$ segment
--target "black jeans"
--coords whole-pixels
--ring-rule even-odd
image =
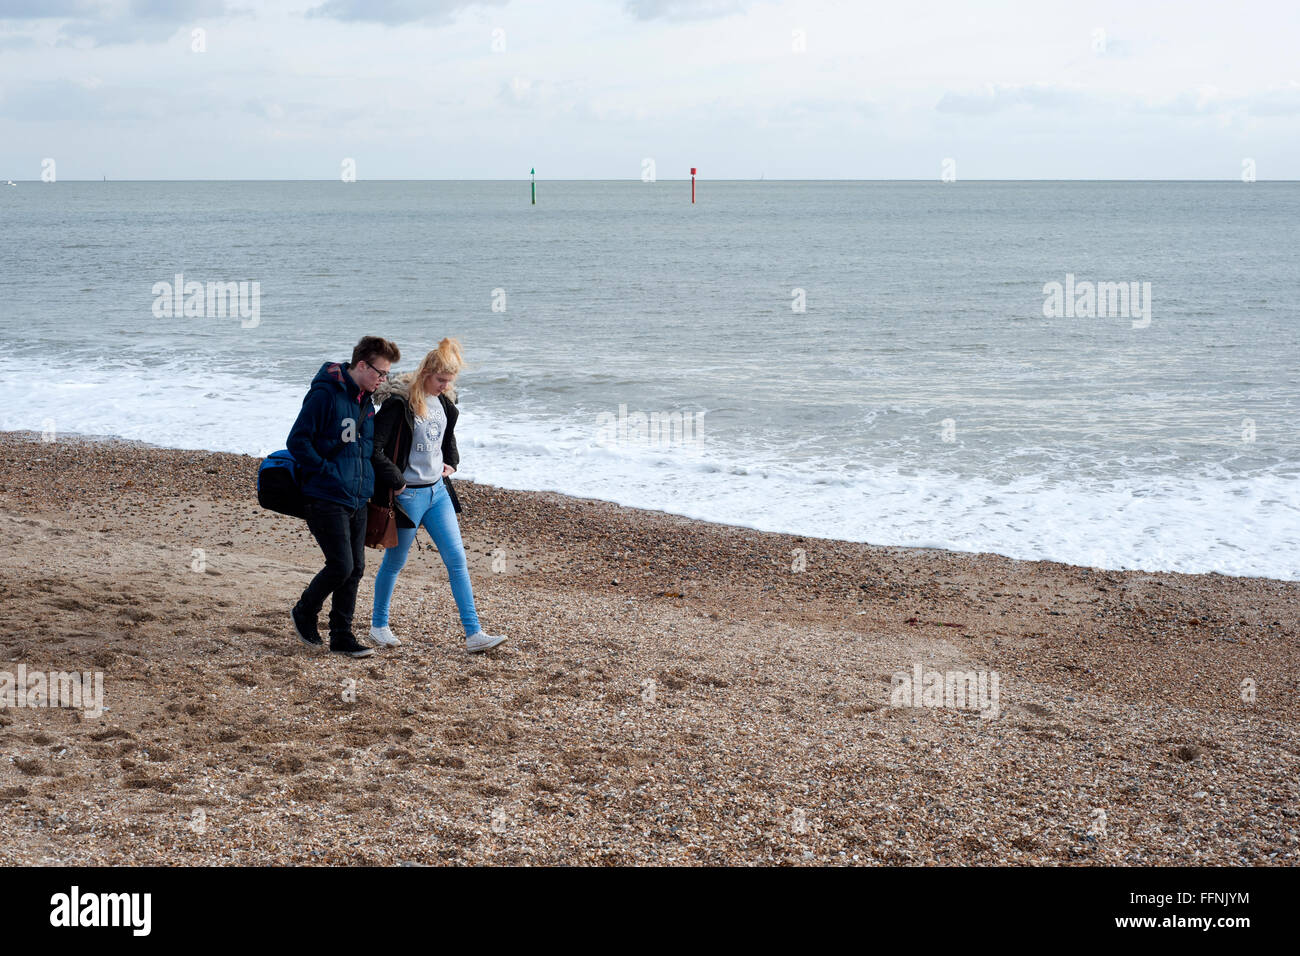
[[[307,525],[320,547],[326,559],[325,567],[315,576],[302,595],[298,606],[313,618],[318,616],[328,595],[333,595],[329,617],[329,633],[331,640],[350,635],[359,583],[364,571],[367,509],[364,504],[354,511],[334,502],[306,496]]]

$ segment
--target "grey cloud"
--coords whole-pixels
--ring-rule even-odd
[[[49,19],[60,19],[68,17],[91,17],[103,11],[103,5],[95,0],[0,0],[0,20]]]
[[[973,115],[984,115],[1021,106],[1039,109],[1063,109],[1078,111],[1100,98],[1081,90],[1044,84],[1025,86],[1011,86],[993,85],[984,92],[971,94],[948,91],[943,94],[935,108],[938,112]]]
[[[1076,114],[1102,109],[1115,113],[1122,111],[1177,117],[1222,116],[1232,114],[1267,117],[1300,115],[1300,84],[1263,91],[1243,97],[1221,97],[1212,90],[1186,91],[1170,98],[1152,102],[1130,94],[1090,92],[1084,89],[1044,84],[1023,86],[993,86],[980,93],[945,92],[934,108],[940,113],[979,116],[1016,108],[1055,110]]]
[[[1190,116],[1205,115],[1221,112],[1227,104],[1223,101],[1203,94],[1184,92],[1171,99],[1157,102],[1140,103],[1135,107],[1138,112],[1171,116]]]
[[[1300,114],[1300,86],[1294,85],[1287,87],[1268,91],[1251,96],[1239,101],[1250,114],[1258,116],[1288,116]]]
[[[0,35],[0,51],[11,49],[24,49],[29,48],[35,45],[35,38],[29,35],[15,34],[10,35]]]
[[[8,91],[0,101],[0,114],[16,120],[33,122],[56,121],[70,121],[77,122],[109,119],[116,120],[148,117],[149,113],[142,109],[140,99],[131,95],[116,95],[114,91],[102,86],[85,86],[63,80],[30,84],[20,89]]]
[[[93,82],[79,83],[66,80],[32,82],[21,87],[11,87],[0,91],[0,116],[19,121],[41,123],[71,123],[88,128],[102,129],[105,125],[130,122],[163,123],[176,121],[179,103],[187,115],[209,117],[227,114],[237,107],[223,91],[206,89],[201,85],[186,86],[176,83],[166,86],[142,87]]]
[[[434,23],[450,23],[457,13],[472,6],[504,6],[508,0],[426,0],[329,0],[319,6],[311,8],[306,14],[310,17],[319,17],[351,22],[373,22],[392,26],[423,21]]]
[[[1112,59],[1121,58],[1129,58],[1134,54],[1128,42],[1108,36],[1104,51],[1098,55]]]
[[[264,119],[279,121],[285,119],[286,111],[284,107],[277,103],[260,98],[246,100],[242,107],[242,111]]]
[[[1300,114],[1300,84],[1258,92],[1242,97],[1222,97],[1213,92],[1186,92],[1163,102],[1143,104],[1140,108],[1141,112],[1177,116],[1221,116],[1225,114],[1238,114],[1265,117],[1291,116]]]
[[[803,117],[812,116],[842,114],[852,114],[866,116],[874,116],[879,114],[880,110],[877,104],[868,100],[848,98],[844,99],[823,98],[795,98],[780,109],[792,115]]]
[[[225,0],[133,0],[124,11],[108,3],[82,0],[0,0],[0,20],[63,20],[56,42],[59,46],[71,46],[86,42],[94,46],[143,42],[163,42],[183,27],[195,25],[198,20],[226,17],[232,14]]]
[[[516,77],[502,83],[498,92],[498,100],[508,106],[517,106],[530,105],[536,103],[539,93],[539,88],[530,79]]]
[[[745,11],[751,4],[751,0],[626,0],[626,9],[640,20],[651,20],[655,19],[678,20],[707,19],[722,17]]]
[[[410,111],[393,111],[371,107],[342,108],[332,103],[323,104],[300,100],[281,100],[259,95],[244,100],[237,104],[233,101],[212,106],[214,113],[227,107],[269,122],[282,129],[293,128],[300,132],[326,128],[344,130],[355,122],[370,123],[392,112],[401,113],[400,128],[408,131],[420,114]]]
[[[175,22],[188,22],[198,17],[225,16],[228,12],[225,0],[133,0],[131,7],[132,15],[139,19],[148,19]]]
[[[56,42],[57,46],[76,46],[85,41],[92,46],[104,46],[142,42],[164,42],[181,28],[181,23],[162,23],[155,21],[140,22],[127,19],[111,19],[106,21],[83,20],[72,20],[62,26]]]

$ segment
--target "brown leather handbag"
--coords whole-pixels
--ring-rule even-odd
[[[367,523],[365,541],[365,546],[382,550],[396,546],[398,542],[397,524],[394,512],[393,494],[390,488],[389,493],[389,501],[387,506],[379,505],[372,501],[367,504]]]
[[[397,546],[398,541],[398,528],[394,511],[394,496],[391,487],[388,492],[388,502],[386,506],[377,504],[372,500],[367,505],[367,522],[364,546],[381,550]],[[394,461],[398,456],[400,445],[400,427],[399,425],[397,442],[395,446]]]

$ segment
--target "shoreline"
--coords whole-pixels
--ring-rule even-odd
[[[322,561],[302,522],[261,510],[254,497],[256,458],[76,436],[45,444],[37,433],[0,433],[0,669],[102,671],[107,712],[95,719],[71,709],[0,708],[0,864],[784,864],[1296,865],[1300,857],[1300,583],[1214,574],[1098,570],[1050,562],[762,532],[550,492],[520,492],[460,480],[461,526],[483,627],[510,640],[481,659],[465,655],[444,569],[422,532],[393,597],[393,626],[404,645],[357,662],[303,646],[288,629],[287,609]],[[999,674],[997,716],[953,706],[894,706],[898,674]],[[379,553],[368,551],[354,628],[364,636]]]
[[[1296,584],[1300,582],[1263,575],[1233,575],[1215,571],[1193,572],[1135,569],[1109,569],[1043,558],[1016,558],[996,552],[956,550],[939,546],[907,545],[885,545],[790,532],[769,531],[707,519],[691,517],[670,512],[627,505],[607,499],[576,496],[554,491],[505,488],[457,477],[457,489],[467,484],[508,495],[530,495],[559,504],[567,502],[618,509],[635,515],[654,516],[762,536],[769,536],[798,541],[812,541],[883,552],[899,552],[911,554],[940,554],[958,557],[997,559],[1015,564],[1048,565],[1085,570],[1100,573],[1167,575],[1195,578],[1200,577]],[[216,455],[252,461],[255,475],[256,464],[262,460],[260,456],[243,453],[214,451],[207,449],[184,449],[140,440],[101,435],[86,435],[71,433],[58,438],[62,443],[83,443],[89,446],[123,446],[157,451],[201,455]],[[0,431],[0,441],[15,440],[40,442],[40,432],[33,430]]]

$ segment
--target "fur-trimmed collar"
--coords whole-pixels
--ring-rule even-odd
[[[414,380],[415,372],[407,372],[392,376],[380,383],[373,396],[376,406],[391,397],[395,397],[408,402],[410,387]],[[454,404],[456,400],[455,385],[448,387],[445,394]]]
[[[380,383],[373,396],[374,403],[379,404],[393,396],[404,400],[408,399],[410,386],[414,377],[413,371],[391,376]]]

